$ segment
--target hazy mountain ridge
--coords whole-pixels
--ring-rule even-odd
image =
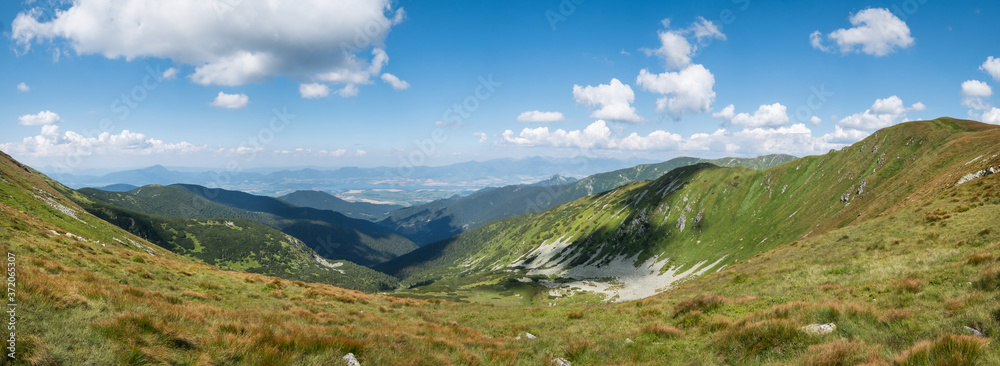
[[[352,218],[368,220],[374,220],[383,217],[390,212],[396,210],[403,208],[403,206],[397,205],[375,204],[363,202],[349,202],[322,191],[297,191],[289,194],[277,197],[280,200],[297,206],[306,207],[337,212]]]
[[[188,171],[171,170],[160,165],[145,168],[109,173],[101,176],[81,175],[59,172],[50,172],[53,177],[68,186],[76,188],[104,186],[118,184],[128,184],[138,186],[153,185],[190,184],[271,195],[301,190],[336,190],[390,188],[423,189],[474,189],[492,186],[520,184],[526,181],[545,179],[555,174],[583,176],[648,162],[644,159],[587,159],[587,164],[578,164],[579,158],[552,158],[531,157],[519,159],[496,159],[479,162],[473,161],[430,167],[380,167],[308,168],[293,170],[281,170],[265,173],[246,171]]]

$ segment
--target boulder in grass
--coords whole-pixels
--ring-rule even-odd
[[[836,325],[832,323],[827,324],[810,324],[805,326],[800,329],[807,333],[817,335],[823,335],[831,333],[836,330]]]
[[[353,353],[349,353],[342,358],[347,366],[361,366],[360,362],[358,360]]]
[[[530,333],[526,333],[526,338],[529,339],[535,339],[538,337]]]
[[[572,366],[571,362],[563,358],[557,358],[552,360],[551,365],[560,366]]]

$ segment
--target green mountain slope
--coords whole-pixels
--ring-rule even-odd
[[[1000,130],[997,126],[952,119],[905,123],[880,131],[850,147],[824,155],[808,157],[765,170],[719,167],[704,163],[673,170],[655,181],[634,183],[538,213],[506,219],[425,247],[376,268],[405,279],[405,285],[442,284],[427,291],[470,289],[485,286],[506,287],[503,282],[516,277],[547,292],[568,294],[580,289],[602,293],[612,299],[623,300],[645,297],[700,275],[720,269],[780,245],[879,216],[894,206],[917,199],[947,184],[954,184],[975,159],[1000,153]]]
[[[129,232],[161,247],[189,258],[200,260],[222,269],[267,275],[286,279],[330,284],[340,287],[369,292],[393,290],[399,283],[392,277],[348,261],[327,260],[317,254],[300,240],[265,225],[245,219],[183,219],[149,215],[116,207],[106,203],[76,196],[78,204],[92,214]]]
[[[222,219],[246,219],[275,228],[300,240],[325,258],[346,260],[366,266],[382,262],[414,249],[415,245],[404,237],[391,233],[375,224],[364,220],[352,219],[335,212],[295,206],[273,198],[257,196],[239,192],[188,185],[157,186],[153,185],[126,192],[109,192],[91,189],[80,189],[80,193],[116,206],[148,214],[181,218]]]
[[[628,183],[655,179],[673,169],[705,162],[721,166],[741,166],[757,169],[767,168],[793,160],[793,155],[768,155],[754,158],[725,158],[712,160],[686,157],[675,158],[663,163],[641,165],[605,173],[596,174],[568,184],[518,185],[486,189],[465,197],[456,197],[401,209],[393,212],[380,223],[406,235],[419,245],[427,244],[448,238],[467,230],[506,218],[540,211],[590,195],[610,190]]]
[[[283,201],[297,206],[314,208],[321,210],[328,210],[341,213],[348,217],[366,220],[371,220],[380,219],[390,212],[403,208],[403,206],[386,204],[374,204],[363,202],[349,202],[322,191],[297,191],[277,198]]]

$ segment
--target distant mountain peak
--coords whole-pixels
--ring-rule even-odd
[[[572,183],[578,181],[578,179],[570,177],[565,177],[559,174],[556,174],[551,177],[545,180],[533,184],[531,185],[538,186],[550,186],[567,184]]]

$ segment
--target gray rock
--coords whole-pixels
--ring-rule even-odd
[[[526,338],[529,339],[535,339],[538,338],[534,335],[530,333],[526,333]]]
[[[963,326],[964,329],[971,334],[978,337],[985,337],[985,335],[980,331],[974,328],[969,327],[967,326]]]
[[[346,365],[351,366],[361,366],[360,362],[357,359],[353,353],[349,353],[342,358],[345,362]]]
[[[571,362],[565,359],[561,358],[557,358],[553,360],[552,360],[551,364],[553,365],[560,366],[572,366]]]
[[[823,335],[831,333],[836,330],[836,325],[832,323],[827,324],[810,324],[805,326],[800,329],[807,333],[817,335]]]

